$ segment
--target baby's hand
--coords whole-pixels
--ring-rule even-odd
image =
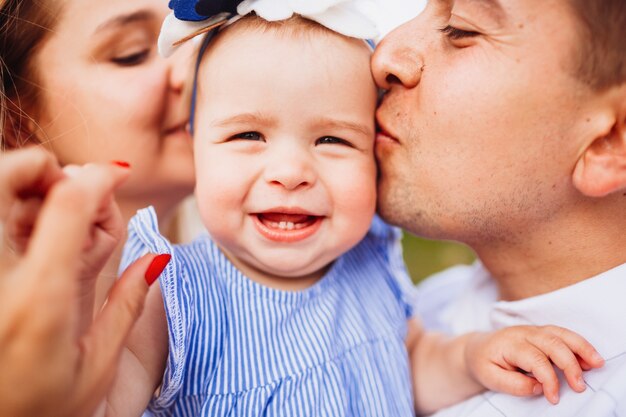
[[[503,392],[517,396],[529,396],[543,393],[552,404],[557,404],[559,400],[559,382],[553,364],[564,372],[568,384],[576,392],[583,392],[586,387],[581,371],[603,366],[604,360],[589,342],[579,335],[566,329],[555,326],[514,326],[491,333],[478,333],[469,340],[465,353],[465,360],[470,373],[478,382],[490,390]]]

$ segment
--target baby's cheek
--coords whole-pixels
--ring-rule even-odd
[[[227,215],[229,211],[236,210],[240,202],[238,194],[239,186],[236,182],[237,176],[231,172],[232,168],[215,158],[196,158],[196,180],[195,195],[200,213],[207,228],[209,220],[213,221],[223,218]]]
[[[336,190],[335,196],[336,196],[335,206],[337,210],[341,211],[342,216],[345,220],[346,229],[365,234],[370,225],[376,209],[376,199],[377,195],[375,166],[373,163],[360,166],[354,175],[344,175],[345,181],[341,181]]]

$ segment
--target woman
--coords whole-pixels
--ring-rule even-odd
[[[92,0],[40,1],[8,0],[0,12],[0,53],[6,64],[4,84],[9,111],[4,124],[5,148],[16,148],[30,143],[40,144],[54,153],[61,165],[118,160],[128,161],[133,168],[131,178],[115,193],[123,216],[126,221],[141,207],[153,205],[164,222],[161,226],[170,231],[177,205],[193,189],[193,176],[190,138],[185,129],[188,117],[181,93],[187,64],[177,56],[176,65],[159,57],[156,52],[156,42],[161,24],[168,11],[166,2],[150,0]],[[112,257],[100,276],[96,304],[101,305],[108,290],[115,278],[119,262],[119,252]]]

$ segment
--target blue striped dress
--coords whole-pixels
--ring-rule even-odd
[[[356,247],[336,260],[328,272],[318,283],[303,291],[291,292],[268,288],[249,279],[233,266],[211,239],[205,236],[187,245],[173,246],[159,233],[156,215],[152,207],[140,211],[131,221],[122,266],[127,265],[146,251],[172,254],[172,260],[160,279],[169,331],[169,355],[161,388],[148,407],[155,416],[312,416],[357,416],[386,417],[414,415],[410,373],[405,343],[407,319],[412,315],[413,287],[402,264],[398,231],[375,219],[366,237]]]

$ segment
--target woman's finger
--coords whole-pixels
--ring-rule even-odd
[[[113,382],[119,358],[127,337],[136,321],[141,315],[150,284],[165,269],[170,259],[170,255],[145,255],[130,266],[112,288],[107,302],[93,324],[89,332],[82,340],[82,350],[84,355],[77,386],[81,388],[79,397],[82,403],[75,406],[83,413],[88,414],[99,405],[97,399],[101,398]]]
[[[49,192],[35,226],[33,235],[26,256],[33,255],[32,262],[44,266],[41,275],[50,274],[72,280],[73,275],[68,273],[68,266],[79,264],[78,259],[96,221],[103,202],[112,195],[114,191],[129,175],[128,170],[111,164],[105,165],[91,166],[78,176],[60,181]],[[56,284],[42,276],[32,277],[37,280],[43,280],[50,285]]]
[[[112,189],[107,193],[102,192],[93,197],[99,203],[97,214],[94,219],[94,226],[96,226],[98,234],[94,233],[93,239],[107,236],[114,240],[119,240],[123,235],[125,228],[119,209],[114,199],[113,191],[127,179],[130,173],[128,165],[121,165],[118,163],[114,163],[110,166],[105,166],[92,164],[88,164],[81,168],[75,173],[71,174],[73,178],[86,184],[97,184],[103,181],[112,181]],[[106,168],[108,172],[102,170]],[[111,184],[107,182],[107,187]]]
[[[8,246],[19,254],[25,253],[36,220],[42,207],[43,201],[41,197],[31,197],[24,200],[17,200],[11,209],[5,225],[5,232]]]
[[[11,152],[0,156],[0,220],[5,220],[11,207],[18,198],[33,196],[44,196],[53,184],[65,177],[55,158],[42,148],[33,147]]]

